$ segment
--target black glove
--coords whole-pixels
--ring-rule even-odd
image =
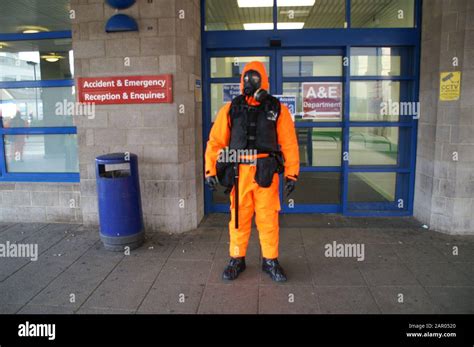
[[[285,178],[285,187],[286,197],[288,197],[294,190],[296,185],[296,181],[288,178]]]
[[[211,191],[216,191],[217,189],[218,181],[216,176],[209,176],[205,178],[206,183],[209,187]]]

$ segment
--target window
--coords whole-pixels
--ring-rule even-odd
[[[414,10],[415,0],[351,0],[351,26],[355,28],[410,28],[414,27]]]
[[[296,128],[300,153],[300,166],[307,166],[323,167],[327,166],[341,166],[342,134],[341,128]]]
[[[247,56],[245,57],[214,57],[210,59],[211,75],[212,78],[229,77],[235,77],[240,78],[242,71],[246,64],[253,61],[257,61],[262,62],[265,66],[268,76],[270,76],[269,57]]]
[[[353,121],[398,121],[399,115],[394,110],[391,105],[400,103],[400,82],[396,81],[352,81],[351,84],[350,109],[350,119]],[[382,107],[387,104],[387,107]]]
[[[283,59],[283,77],[310,77],[333,76],[342,76],[342,56],[285,56]]]
[[[70,0],[56,0],[52,1],[38,0],[2,0],[0,3],[0,33],[22,33],[45,32],[61,31],[66,30],[71,30],[71,21],[69,16],[70,4]]]
[[[14,128],[19,127],[23,128],[44,127],[56,127],[73,126],[73,122],[72,115],[68,114],[64,104],[74,102],[73,87],[50,87],[46,88],[17,88],[1,89],[0,98],[0,102],[2,106],[2,119],[4,128]]]
[[[349,165],[397,165],[398,143],[398,138],[399,132],[398,127],[352,127],[350,131],[349,142],[350,156]]]
[[[210,73],[211,79],[215,79],[224,80],[225,83],[211,83],[210,89],[211,93],[211,116],[212,121],[215,121],[218,112],[223,105],[231,101],[236,96],[240,94],[240,76],[244,67],[248,62],[255,61],[262,62],[265,66],[269,78],[271,78],[270,59],[268,56],[230,56],[226,57],[210,57]]]
[[[206,0],[206,18],[205,31],[212,31],[237,30],[271,30],[274,28],[273,21],[273,0],[261,0],[257,1],[253,0]]]
[[[280,29],[296,29],[327,28],[344,28],[345,20],[345,0],[277,0],[278,21],[277,28]]]
[[[70,37],[65,39],[25,41],[12,41],[3,44],[3,48],[0,51],[0,81],[8,81],[6,80],[21,81],[52,80],[69,79],[73,78],[73,63],[72,45]]]
[[[273,16],[274,4],[274,0],[206,0],[206,16],[205,31],[212,31],[245,30],[273,30],[276,22],[276,29],[280,30],[303,29],[326,28],[344,28],[346,12],[345,6],[346,0],[277,0],[277,17],[275,23]]]
[[[347,215],[410,215],[413,210],[413,198],[417,121],[420,112],[418,104],[420,44],[420,0],[203,0],[205,17],[203,23],[206,38],[203,42],[204,69],[203,74],[203,120],[205,140],[220,107],[239,93],[240,73],[247,60],[263,60],[270,74],[271,92],[287,105],[294,120],[299,147],[300,169],[298,188],[287,200],[281,184],[282,211],[286,213],[341,212]],[[206,193],[206,209],[211,212],[228,212],[228,197],[221,192]]]
[[[406,209],[405,205],[398,202],[408,200],[409,175],[402,171],[409,166],[407,153],[412,131],[408,124],[412,124],[417,108],[414,97],[415,72],[413,66],[413,49],[409,47],[350,47],[350,75],[349,144],[348,209],[352,211],[385,210]],[[388,13],[392,10],[393,1],[385,1]],[[404,3],[400,1],[397,5]]]
[[[298,180],[298,188],[292,193],[291,198],[297,205],[304,204],[339,204],[341,200],[340,187],[341,174],[338,172],[309,172],[301,171]]]
[[[395,193],[397,174],[395,173],[371,173],[366,172],[362,173],[350,173],[349,175],[348,202],[393,202],[395,198]]]
[[[0,4],[0,34],[16,33],[0,41],[0,154],[0,181],[64,181],[73,182],[79,180],[76,129],[73,125],[72,115],[68,112],[75,101],[73,52],[72,51],[68,0],[47,1],[35,0],[2,0]]]
[[[346,0],[205,0],[205,23],[204,27],[206,31],[259,30],[338,29],[351,28],[415,28],[415,0],[350,0],[350,10],[346,8]],[[350,15],[350,27],[347,22]]]
[[[24,135],[8,135],[4,136],[5,153],[7,170],[9,173],[16,172],[23,173],[28,172],[41,173],[45,172],[50,173],[71,173],[78,172],[77,149],[77,136],[72,134],[64,135],[55,135],[51,134],[39,135]]]

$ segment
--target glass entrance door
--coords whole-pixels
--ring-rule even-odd
[[[277,94],[286,96],[284,100],[293,97],[295,101],[294,117],[300,153],[300,172],[297,188],[289,198],[282,196],[282,208],[284,212],[341,212],[342,137],[343,131],[342,127],[344,98],[343,77],[343,49],[318,49],[296,50],[278,50],[276,54],[277,86]]]
[[[269,75],[271,93],[281,98],[282,102],[287,104],[294,118],[300,150],[301,170],[297,190],[287,199],[282,194],[283,180],[280,188],[281,192],[282,210],[286,212],[341,212],[341,175],[342,127],[343,82],[342,49],[320,50],[272,50],[252,51],[252,55],[247,51],[218,52],[211,54],[208,59],[209,83],[209,100],[205,120],[209,126],[204,128],[207,136],[220,108],[227,102],[240,93],[239,86],[241,72],[246,63],[255,60],[263,62]],[[336,97],[340,104],[340,110],[330,117],[306,115],[303,111],[303,89],[320,86],[336,87],[339,93]],[[213,193],[207,191],[207,200],[211,205],[211,211],[228,211],[228,197],[220,189]]]
[[[206,142],[211,127],[220,108],[239,93],[240,73],[247,62],[257,60],[265,64],[270,80],[270,92],[288,106],[294,119],[299,146],[301,168],[297,188],[289,198],[283,195],[283,178],[280,187],[283,213],[343,213],[347,215],[380,215],[406,212],[410,200],[409,183],[413,155],[410,146],[416,133],[413,126],[416,114],[413,108],[411,112],[393,111],[392,106],[411,107],[416,97],[415,78],[413,68],[413,50],[408,47],[354,47],[347,46],[337,48],[238,50],[209,52],[204,70],[208,77],[204,84],[204,138]],[[228,196],[224,195],[222,187],[217,193],[212,193],[206,188],[206,208],[208,212],[229,212]]]

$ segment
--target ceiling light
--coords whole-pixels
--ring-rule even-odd
[[[273,7],[273,0],[237,0],[238,6],[238,7],[242,8],[249,7]]]
[[[53,53],[52,53],[48,55],[43,55],[40,57],[48,62],[52,62],[50,63],[57,62],[59,60],[64,58],[63,56],[57,55]]]
[[[32,34],[42,32],[49,31],[48,28],[39,26],[33,26],[29,25],[27,26],[22,26],[18,27],[18,31],[24,34]]]
[[[280,22],[278,23],[277,24],[277,29],[301,29],[303,28],[305,23],[303,22]]]
[[[244,26],[244,30],[271,30],[274,28],[273,23],[244,23],[243,26]]]
[[[315,4],[315,0],[277,0],[277,6],[280,7],[293,7],[306,6],[310,7],[314,5]]]
[[[40,31],[36,29],[25,29],[27,30],[23,30],[23,34],[30,34],[37,33]]]
[[[290,9],[286,10],[281,10],[279,11],[280,15],[284,16],[288,16],[291,14],[295,16],[293,17],[303,16],[307,16],[310,12],[310,10],[295,10]]]

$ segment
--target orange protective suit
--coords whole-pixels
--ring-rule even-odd
[[[255,165],[240,164],[239,169],[239,228],[235,230],[234,217],[234,194],[235,186],[230,193],[231,209],[231,219],[229,223],[230,243],[229,251],[231,257],[245,257],[251,230],[251,222],[255,211],[257,229],[258,229],[263,258],[273,259],[278,257],[279,231],[278,214],[280,210],[279,187],[279,175],[275,173],[270,187],[266,188],[261,187],[256,183],[254,178],[256,169]],[[287,178],[296,180],[299,172],[299,155],[298,144],[293,121],[287,107],[282,104],[280,114],[277,120],[277,131],[278,143],[283,154],[285,167],[284,174]],[[220,151],[229,145],[230,135],[230,118],[229,114],[231,103],[227,103],[220,110],[210,133],[205,155],[205,176],[215,176],[217,159]],[[243,94],[243,77],[247,71],[252,70],[259,72],[262,78],[261,88],[269,91],[269,81],[264,65],[259,62],[250,62],[243,69],[240,86]],[[254,106],[260,104],[252,97],[246,97],[247,103]]]

